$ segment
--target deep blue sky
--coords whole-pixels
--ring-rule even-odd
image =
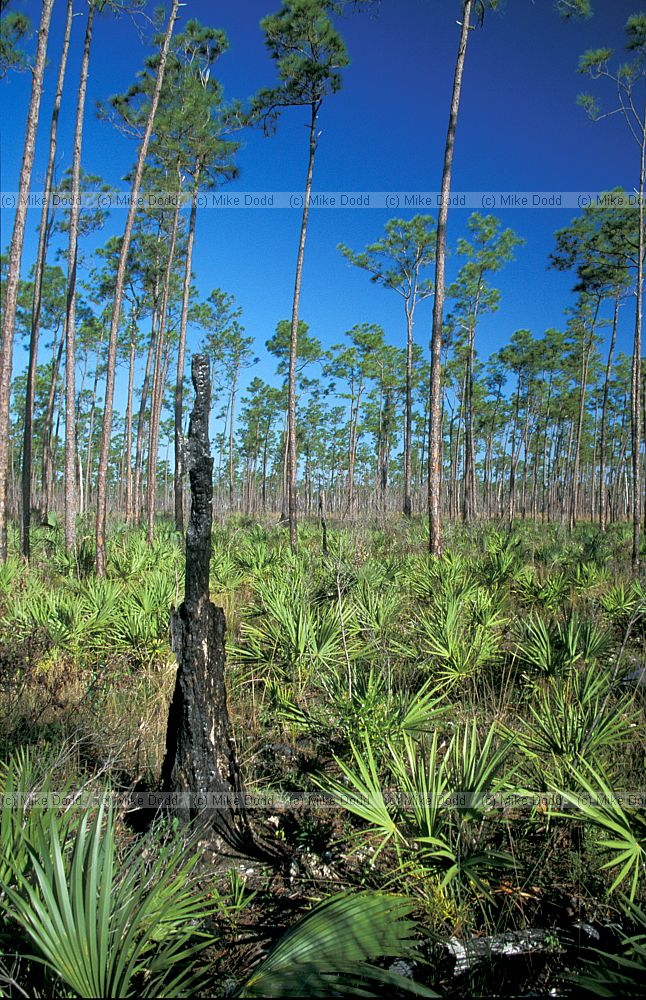
[[[638,150],[619,116],[592,125],[575,102],[581,89],[591,89],[611,106],[612,94],[602,82],[590,83],[576,73],[579,54],[587,48],[609,45],[622,50],[625,19],[640,8],[638,0],[595,0],[595,16],[586,22],[561,22],[551,0],[508,0],[503,13],[487,15],[483,29],[473,32],[467,57],[453,175],[453,191],[544,190],[601,190],[621,185],[634,190],[638,171]],[[439,186],[458,29],[459,4],[450,0],[383,0],[374,13],[350,14],[338,23],[351,57],[342,90],[324,103],[314,181],[316,190],[435,191]],[[261,362],[253,373],[268,377],[274,368],[263,347],[279,320],[290,315],[300,214],[296,210],[204,211],[198,219],[194,269],[203,294],[218,286],[235,295],[244,312],[244,326],[256,339]],[[399,296],[372,285],[365,273],[347,265],[335,247],[342,240],[357,249],[379,237],[391,210],[314,210],[307,241],[301,315],[326,346],[340,341],[344,332],[358,322],[381,322],[391,342],[404,345],[404,324]],[[571,278],[546,267],[555,229],[567,223],[577,211],[546,209],[496,212],[527,241],[494,282],[502,291],[500,311],[481,320],[477,347],[484,358],[522,326],[539,335],[548,327],[564,327],[564,308],[572,304]],[[118,188],[135,155],[135,144],[95,117],[96,101],[128,87],[150,49],[129,20],[103,15],[95,26],[82,165]],[[189,0],[181,9],[181,22],[191,16],[228,32],[231,47],[216,65],[227,96],[244,98],[275,79],[258,24],[261,17],[278,7],[278,0]],[[241,178],[226,190],[301,190],[307,157],[306,110],[287,109],[274,138],[247,132],[239,158]],[[30,87],[29,75],[12,73],[0,86],[2,105],[2,190],[16,191]],[[64,23],[65,2],[56,0],[32,189],[42,188],[52,98]],[[73,120],[85,16],[76,16],[59,132],[58,175],[71,164]],[[30,210],[22,273],[34,259],[39,212]],[[415,339],[428,349],[431,301],[419,307]],[[469,212],[458,208],[449,214],[449,244],[463,234]],[[630,350],[632,305],[624,307],[618,349]],[[13,0],[12,9],[22,9],[37,23],[40,5],[34,0]],[[114,210],[101,240],[122,229],[126,213]],[[2,213],[2,247],[10,241],[11,214]],[[25,358],[18,345],[14,364],[19,367]],[[460,261],[450,263],[449,279]]]

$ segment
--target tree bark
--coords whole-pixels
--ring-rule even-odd
[[[129,362],[128,391],[127,397],[126,424],[124,436],[124,468],[125,490],[125,520],[127,525],[132,524],[132,437],[134,372],[136,356],[137,338],[137,310],[133,300],[131,315],[131,332]]]
[[[635,327],[631,379],[631,424],[633,492],[632,499],[633,536],[632,543],[632,568],[635,573],[639,572],[640,558],[640,528],[642,499],[641,494],[641,413],[640,402],[641,380],[641,353],[643,302],[643,274],[645,251],[645,236],[644,232],[645,216],[644,202],[646,179],[646,112],[645,110],[642,131],[639,194],[639,229]]]
[[[619,287],[615,294],[611,340],[608,355],[603,389],[600,436],[599,500],[599,522],[601,531],[605,533],[607,526],[607,497],[606,474],[607,426],[607,416],[609,389],[618,324],[620,292]]]
[[[145,163],[164,77],[165,68],[173,30],[179,7],[179,0],[173,0],[159,62],[144,136],[139,151],[132,189],[132,195],[118,262],[109,339],[104,412],[97,484],[96,549],[96,572],[99,577],[104,577],[106,572],[105,551],[105,535],[107,511],[107,480],[109,453],[111,438],[118,334],[127,259],[130,248],[139,192]]]
[[[52,450],[53,428],[57,386],[64,341],[62,334],[60,341],[56,342],[57,330],[52,348],[52,359],[50,383],[46,408],[43,432],[43,450],[41,480],[41,496],[40,501],[42,514],[48,514],[49,506],[51,490],[50,485],[53,478],[53,467]]]
[[[96,412],[96,407],[98,384],[100,376],[100,360],[105,328],[102,322],[99,343],[97,349],[96,362],[93,385],[92,398],[88,431],[88,443],[85,476],[85,490],[86,504],[89,505],[91,492],[91,474],[93,442],[94,420]]]
[[[235,404],[238,374],[238,368],[237,364],[234,368],[230,399],[229,416],[229,509],[231,514],[234,510],[235,488],[234,438]]]
[[[32,445],[35,386],[42,301],[42,292],[47,244],[49,214],[57,141],[57,129],[68,56],[73,12],[73,0],[68,0],[67,13],[50,129],[49,151],[44,186],[44,198],[39,233],[39,241],[35,268],[28,367],[25,404],[22,467],[22,525],[21,554],[27,560],[30,556],[30,533],[32,496],[31,491],[32,469]]]
[[[178,796],[175,810],[181,821],[209,822],[227,842],[236,842],[246,830],[243,797],[244,791],[229,724],[225,679],[225,619],[223,611],[209,600],[209,575],[213,508],[213,460],[210,454],[208,431],[210,404],[209,362],[205,356],[195,355],[192,364],[192,376],[196,399],[190,420],[188,440],[191,510],[186,542],[186,577],[184,602],[171,616],[171,629],[178,665],[175,689],[169,712],[166,740],[166,754],[162,770],[163,789]]]
[[[154,538],[154,519],[157,483],[156,478],[158,443],[165,382],[163,367],[166,327],[171,290],[172,273],[178,228],[182,181],[180,175],[176,203],[174,211],[163,290],[152,384],[149,429],[147,497],[147,513],[148,517],[147,532],[148,543],[152,545]]]
[[[140,401],[137,428],[133,493],[133,525],[138,525],[140,516],[141,504],[141,483],[143,471],[144,432],[145,422],[145,415],[154,347],[156,342],[156,328],[158,316],[157,306],[158,284],[158,279],[156,279],[153,298],[154,304],[151,325],[151,331]]]
[[[4,314],[0,347],[0,559],[5,560],[7,555],[7,542],[8,514],[7,479],[9,456],[10,424],[10,406],[14,332],[23,244],[28,204],[28,196],[35,151],[35,145],[46,58],[48,36],[54,0],[43,0],[36,55],[32,79],[32,86],[19,184],[18,196],[11,243],[5,293]]]
[[[76,292],[81,187],[80,182],[81,160],[84,113],[95,6],[94,0],[89,0],[88,13],[81,66],[75,127],[69,224],[68,273],[66,321],[65,408],[64,531],[66,554],[74,552],[76,545],[77,484],[76,476],[77,458],[75,413],[76,409],[76,363],[75,340]]]
[[[322,554],[325,558],[328,554],[327,537],[326,504],[324,491],[319,489],[318,508],[322,534]]]
[[[439,556],[442,550],[441,533],[441,466],[442,454],[441,393],[441,361],[445,288],[445,266],[447,225],[452,166],[463,72],[467,46],[473,0],[464,0],[460,40],[456,63],[448,128],[445,149],[436,243],[436,259],[431,354],[431,365],[429,395],[428,513],[429,525],[429,550],[432,555]]]
[[[478,316],[480,297],[482,288],[483,270],[479,274],[473,312],[469,325],[468,338],[467,374],[465,388],[466,396],[465,419],[465,466],[463,471],[464,483],[463,518],[465,523],[470,524],[474,522],[477,516],[476,476],[473,401],[474,370],[475,362],[475,333]]]
[[[579,480],[580,456],[581,442],[585,412],[585,402],[590,355],[592,350],[597,320],[601,302],[601,296],[597,296],[597,302],[588,340],[583,342],[582,347],[581,388],[580,392],[575,443],[574,463],[572,479],[572,489],[569,525],[571,530],[575,528],[577,522],[578,510]]]
[[[174,452],[175,463],[174,482],[174,509],[176,530],[180,534],[184,534],[183,446],[182,433],[184,364],[192,262],[196,220],[198,189],[200,170],[198,165],[194,177],[186,255],[186,259],[183,288],[178,353],[174,408],[175,431]]]
[[[514,413],[514,420],[512,432],[510,468],[509,498],[508,505],[508,522],[509,530],[511,531],[515,514],[515,482],[517,465],[516,450],[516,434],[518,427],[521,389],[522,383],[522,373],[519,371]]]
[[[288,513],[291,551],[295,553],[297,549],[297,502],[296,493],[297,471],[296,432],[296,371],[300,298],[305,245],[308,221],[314,162],[317,143],[316,131],[317,117],[321,102],[316,101],[311,107],[311,113],[308,168],[306,182],[296,271],[291,324],[290,353],[288,384],[288,416],[287,453],[288,481],[287,485]]]
[[[404,486],[403,513],[406,518],[410,518],[412,514],[411,481],[412,424],[412,378],[413,356],[413,312],[407,300],[405,306],[407,325],[406,383],[405,390],[404,452]],[[413,294],[413,306],[414,304],[414,292]]]

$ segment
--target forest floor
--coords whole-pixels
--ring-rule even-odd
[[[142,532],[112,524],[106,580],[95,578],[90,530],[72,562],[65,557],[58,526],[36,529],[29,569],[13,556],[0,569],[0,789],[3,793],[0,877],[0,996],[82,996],[87,955],[71,973],[70,926],[87,942],[89,885],[101,896],[101,881],[87,881],[101,849],[111,854],[115,927],[118,893],[129,885],[128,907],[158,880],[165,913],[154,934],[146,926],[140,958],[98,996],[125,985],[148,996],[298,995],[319,976],[320,995],[370,995],[322,966],[348,949],[337,910],[327,951],[309,910],[328,896],[347,909],[349,891],[361,893],[368,923],[370,899],[405,899],[413,945],[392,918],[393,940],[373,953],[384,978],[400,973],[399,987],[449,996],[631,994],[646,975],[646,830],[645,751],[646,587],[630,573],[630,529],[614,524],[605,535],[583,523],[571,535],[560,526],[519,522],[511,533],[496,525],[447,528],[444,556],[429,561],[423,522],[329,524],[327,557],[323,557],[317,523],[301,525],[298,556],[291,555],[283,528],[238,517],[214,529],[210,596],[226,612],[229,707],[244,784],[257,803],[248,816],[260,851],[241,854],[164,816],[144,817],[113,796],[158,790],[175,664],[168,637],[169,611],[182,600],[184,555],[171,525],[160,520],[152,548]],[[117,802],[107,819],[97,804],[108,791]],[[186,953],[168,943],[181,925]],[[283,936],[300,919],[301,938]],[[60,867],[47,867],[59,843]],[[48,952],[57,933],[68,944]],[[135,948],[125,930],[119,948]],[[69,913],[62,901],[70,885]]]

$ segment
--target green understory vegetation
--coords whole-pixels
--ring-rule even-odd
[[[227,614],[229,707],[245,786],[262,804],[248,814],[259,841],[274,848],[263,861],[229,855],[162,814],[141,829],[112,793],[159,788],[167,714],[176,667],[168,636],[169,609],[182,600],[184,555],[172,526],[160,520],[151,547],[140,530],[111,525],[105,580],[94,576],[94,552],[80,525],[77,557],[66,558],[59,528],[35,529],[29,568],[13,554],[0,568],[0,790],[0,996],[380,995],[387,988],[440,996],[511,995],[533,990],[628,996],[646,973],[646,811],[644,807],[646,586],[631,575],[629,526],[580,524],[572,534],[558,525],[447,527],[444,556],[429,559],[423,521],[328,524],[328,555],[323,557],[318,524],[302,524],[298,554],[291,554],[284,528],[238,517],[214,529],[210,596]],[[450,950],[513,933],[541,942],[523,957],[504,960],[489,954],[459,974]]]

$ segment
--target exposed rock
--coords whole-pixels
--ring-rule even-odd
[[[472,939],[462,942],[453,936],[447,944],[447,948],[456,960],[454,976],[462,975],[480,962],[495,957],[513,957],[537,952],[554,951],[559,945],[554,943],[559,931],[537,928],[517,931],[510,931],[486,937]]]

